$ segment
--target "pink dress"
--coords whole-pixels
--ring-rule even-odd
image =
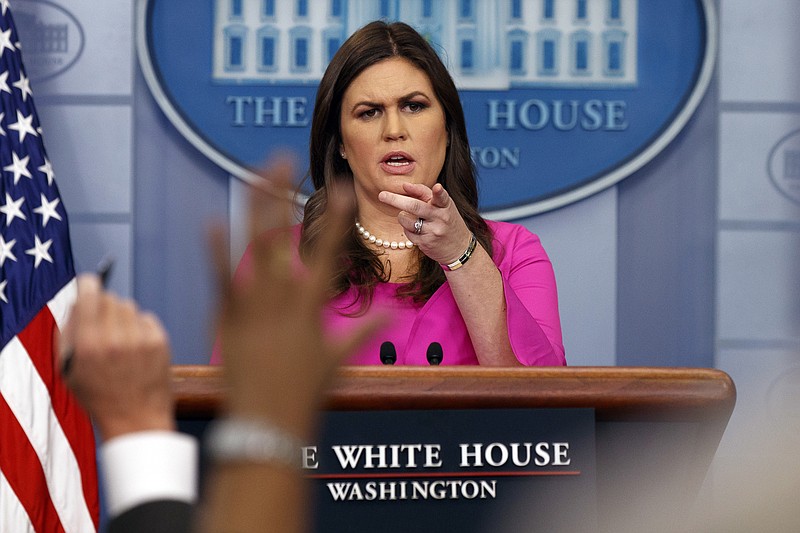
[[[494,236],[494,259],[503,279],[509,338],[513,352],[521,363],[528,366],[561,366],[566,364],[559,317],[556,284],[552,265],[537,236],[521,226],[503,222],[487,221]],[[347,363],[353,365],[381,365],[380,346],[387,340],[395,346],[397,365],[428,365],[427,352],[431,343],[438,342],[442,348],[442,365],[478,365],[478,360],[465,325],[447,281],[425,303],[418,305],[407,299],[399,299],[394,296],[399,284],[385,283],[377,285],[370,309],[385,310],[390,318],[388,325],[348,359]],[[353,306],[355,290],[351,289],[330,302],[324,311],[323,322],[327,331],[333,335],[345,334],[366,317],[351,317],[346,314],[358,308]],[[249,267],[249,255],[246,251],[237,271]],[[220,363],[219,350],[215,348],[211,364]]]

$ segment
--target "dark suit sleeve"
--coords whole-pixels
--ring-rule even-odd
[[[106,533],[190,533],[194,506],[185,502],[174,500],[157,500],[139,505],[130,509],[118,516],[111,519]]]

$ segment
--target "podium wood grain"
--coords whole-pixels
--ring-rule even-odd
[[[528,368],[439,367],[343,367],[326,395],[325,408],[335,410],[436,409],[593,407],[601,420],[635,418],[688,420],[726,423],[735,403],[735,386],[727,374],[719,370],[697,368],[600,367]],[[206,365],[175,365],[171,370],[178,417],[213,417],[222,406],[225,390],[220,368]]]

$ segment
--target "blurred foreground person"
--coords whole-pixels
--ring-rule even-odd
[[[321,311],[329,294],[330,276],[342,236],[352,217],[347,194],[338,195],[329,212],[317,260],[299,275],[290,263],[288,232],[273,230],[288,224],[291,208],[288,191],[292,170],[288,163],[280,163],[267,172],[263,186],[254,188],[248,217],[254,268],[248,277],[231,286],[225,228],[218,226],[212,230],[211,244],[220,290],[218,329],[225,360],[226,398],[225,415],[214,423],[208,434],[211,464],[204,505],[195,513],[197,444],[192,438],[176,432],[169,371],[170,353],[167,335],[156,317],[138,310],[135,304],[103,291],[96,276],[80,276],[77,301],[60,340],[60,353],[71,355],[65,379],[94,420],[102,441],[101,454],[112,533],[134,531],[162,532],[199,531],[208,532],[305,531],[305,483],[300,469],[300,446],[315,436],[320,398],[338,363],[378,326],[377,318],[345,338],[330,341],[321,335]]]

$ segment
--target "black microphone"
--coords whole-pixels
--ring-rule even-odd
[[[430,365],[435,366],[440,364],[443,358],[443,350],[441,344],[437,342],[432,342],[429,346],[427,350],[426,355],[428,361]]]
[[[380,359],[383,365],[392,365],[396,362],[397,356],[395,347],[392,342],[386,341],[381,344],[380,349]]]

